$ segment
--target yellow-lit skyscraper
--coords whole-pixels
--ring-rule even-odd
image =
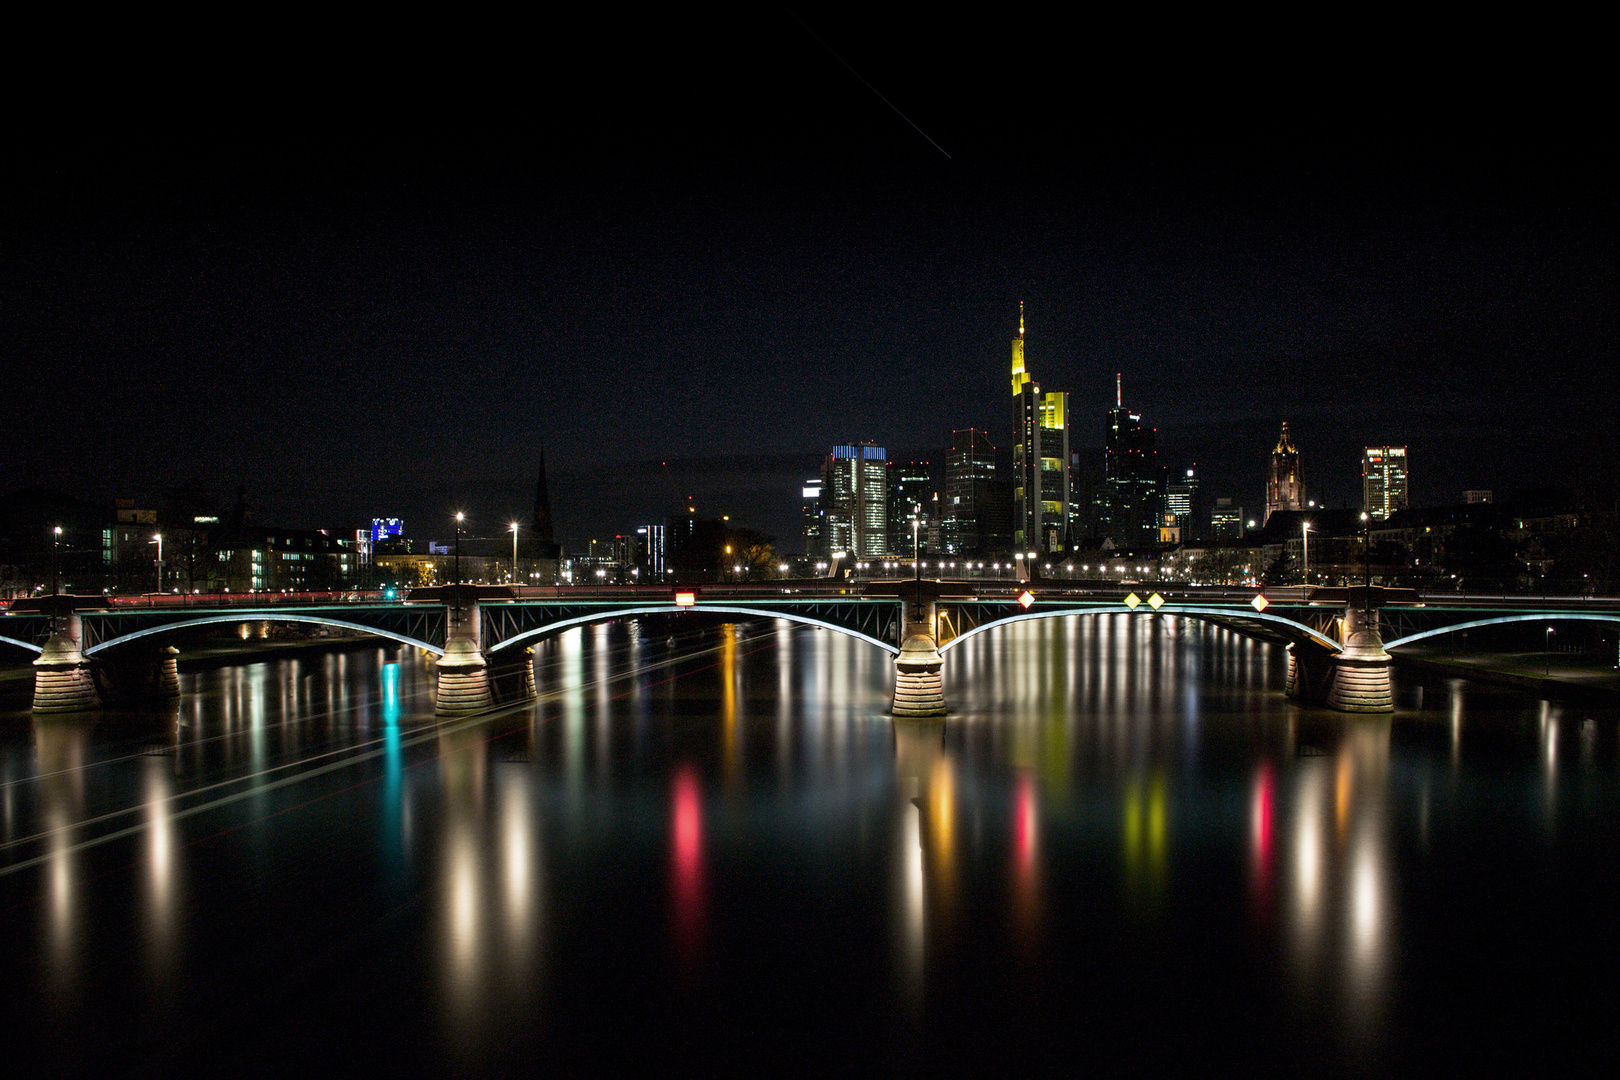
[[[1407,447],[1364,447],[1363,466],[1364,507],[1371,519],[1377,521],[1385,520],[1395,512],[1408,506],[1408,486]]]
[[[1023,306],[1021,301],[1019,330],[1012,342],[1011,379],[1017,426],[1013,449],[1014,550],[1049,554],[1063,551],[1067,545],[1070,508],[1070,457],[1068,431],[1068,393],[1062,392],[1041,393],[1040,387],[1030,377],[1025,366],[1025,335]]]

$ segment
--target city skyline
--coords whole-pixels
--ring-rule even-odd
[[[233,99],[227,82],[213,113],[179,110],[137,82],[124,103],[155,126],[53,127],[49,111],[29,116],[3,181],[8,213],[0,228],[0,351],[13,375],[6,489],[39,483],[96,499],[130,496],[148,504],[195,478],[227,497],[245,484],[266,520],[335,528],[387,514],[425,525],[462,507],[484,519],[527,514],[536,459],[546,452],[559,538],[621,530],[692,495],[735,513],[773,484],[785,537],[804,466],[758,464],[868,438],[899,456],[943,451],[953,431],[977,426],[1004,443],[1006,345],[1020,299],[1028,303],[1031,368],[1071,397],[1073,450],[1099,449],[1118,371],[1171,466],[1197,461],[1210,493],[1256,504],[1277,424],[1285,418],[1308,459],[1313,493],[1344,506],[1359,499],[1361,448],[1405,444],[1422,464],[1410,496],[1418,503],[1566,478],[1570,462],[1612,462],[1605,404],[1620,394],[1613,311],[1614,185],[1572,112],[1545,110],[1557,87],[1452,114],[1439,136],[1416,98],[1396,110],[1357,97],[1313,102],[1312,123],[1254,107],[1229,85],[1200,104],[1092,106],[1108,80],[1075,83],[1011,28],[973,37],[896,18],[839,22],[836,13],[811,36],[786,16],[764,20],[741,53],[697,25],[632,28],[619,44],[618,80],[573,110],[534,110],[549,92],[567,101],[589,65],[565,58],[523,93],[368,100],[364,135],[343,119],[354,97]],[[1032,60],[1016,90],[973,61],[998,47]],[[605,486],[639,500],[622,522],[599,511]],[[662,460],[691,478],[632,475]],[[888,100],[951,156],[946,157],[883,103]],[[749,478],[727,506],[727,483]]]

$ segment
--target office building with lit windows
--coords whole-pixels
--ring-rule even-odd
[[[857,558],[883,557],[890,554],[888,540],[888,465],[885,448],[871,444],[833,446],[824,460],[821,490],[821,541],[827,553],[846,552]]]
[[[1363,461],[1363,479],[1364,509],[1373,521],[1382,521],[1409,505],[1407,447],[1381,446],[1364,448]]]
[[[985,431],[969,428],[952,432],[952,445],[947,457],[945,488],[940,514],[943,551],[952,554],[979,555],[1003,551],[1011,540],[1011,520],[1009,492],[1006,480],[997,474],[996,451]]]
[[[1020,302],[1019,330],[1012,342],[1011,387],[1015,405],[1016,436],[1013,445],[1013,545],[1016,550],[1035,550],[1047,554],[1061,552],[1069,545],[1070,493],[1068,409],[1067,392],[1043,392],[1026,371],[1024,313]]]
[[[1205,541],[1208,537],[1209,516],[1204,508],[1196,466],[1185,469],[1185,474],[1172,482],[1166,488],[1164,513],[1175,516],[1174,526],[1179,530],[1180,541],[1184,543]]]
[[[910,554],[914,545],[913,522],[918,523],[917,544],[928,551],[930,524],[935,517],[937,506],[930,463],[926,461],[898,462],[889,462],[890,475],[889,490],[889,554]]]

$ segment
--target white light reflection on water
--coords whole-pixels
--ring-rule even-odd
[[[446,724],[439,729],[438,742],[444,794],[443,852],[442,856],[446,979],[452,1020],[462,1026],[473,1022],[484,996],[488,941],[485,931],[483,874],[485,865],[481,826],[484,819],[488,752],[487,733],[482,726]]]
[[[166,982],[172,967],[176,945],[176,895],[178,891],[178,845],[173,803],[174,787],[167,757],[148,757],[143,760],[144,818],[146,829],[146,899],[144,924],[149,976],[158,985]]]
[[[901,999],[914,1016],[921,1009],[925,969],[924,965],[927,918],[927,888],[925,878],[925,846],[929,833],[924,820],[929,811],[928,795],[930,783],[942,759],[945,723],[933,720],[896,719],[893,724],[896,789],[901,806],[897,816],[898,928],[896,939],[899,945],[896,965]]]
[[[70,826],[85,815],[84,768],[90,725],[74,720],[36,719],[33,723],[43,825],[48,832],[46,910],[46,982],[58,1006],[65,1006],[76,991],[82,959],[79,901],[81,855],[75,844],[77,837]]]

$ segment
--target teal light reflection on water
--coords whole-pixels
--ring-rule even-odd
[[[396,874],[406,867],[404,795],[404,764],[401,729],[402,707],[400,692],[401,671],[399,663],[384,663],[380,672],[384,750],[381,817],[382,825],[381,832],[384,862]]]

